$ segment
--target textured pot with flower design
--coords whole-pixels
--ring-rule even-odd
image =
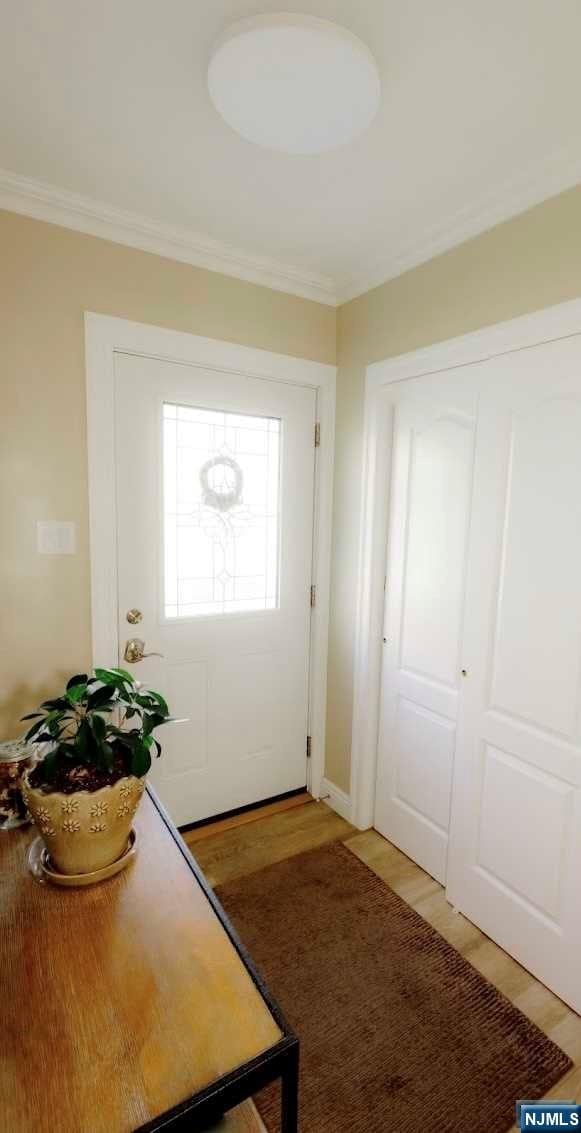
[[[117,860],[126,850],[133,819],[145,789],[145,780],[130,776],[93,792],[81,791],[67,794],[31,787],[25,775],[23,794],[30,813],[44,840],[51,860],[56,869],[65,874],[85,874],[101,869]]]

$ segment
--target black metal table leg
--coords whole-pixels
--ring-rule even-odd
[[[285,1064],[281,1079],[281,1133],[297,1133],[298,1129],[299,1064],[299,1046],[298,1041],[289,1051],[285,1060]]]

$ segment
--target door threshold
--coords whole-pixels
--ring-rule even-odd
[[[220,832],[253,822],[259,819],[297,807],[313,801],[312,797],[304,786],[285,793],[262,800],[188,824],[178,827],[182,836],[187,835],[186,841],[191,844]]]

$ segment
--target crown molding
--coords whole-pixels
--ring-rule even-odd
[[[538,167],[522,170],[517,178],[507,181],[494,192],[453,214],[445,223],[432,227],[406,246],[377,258],[373,264],[336,283],[338,305],[348,302],[492,228],[573,187],[581,182],[581,148],[562,149],[544,159],[541,173]]]
[[[373,263],[339,280],[323,275],[305,272],[296,267],[225,244],[187,229],[159,222],[56,187],[50,184],[0,169],[0,209],[11,211],[168,258],[334,307],[342,305],[543,202],[581,182],[581,150],[563,149],[544,160],[542,173],[532,167],[521,171],[519,175],[479,201],[456,212],[444,222],[419,234],[415,240],[376,258]]]
[[[328,277],[302,271],[298,268],[263,256],[259,256],[180,227],[162,223],[56,187],[48,183],[0,169],[0,208],[151,253],[331,306],[338,305],[334,282]]]

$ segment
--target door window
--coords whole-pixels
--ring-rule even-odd
[[[164,613],[170,619],[274,609],[278,606],[281,420],[167,403],[163,407]]]

